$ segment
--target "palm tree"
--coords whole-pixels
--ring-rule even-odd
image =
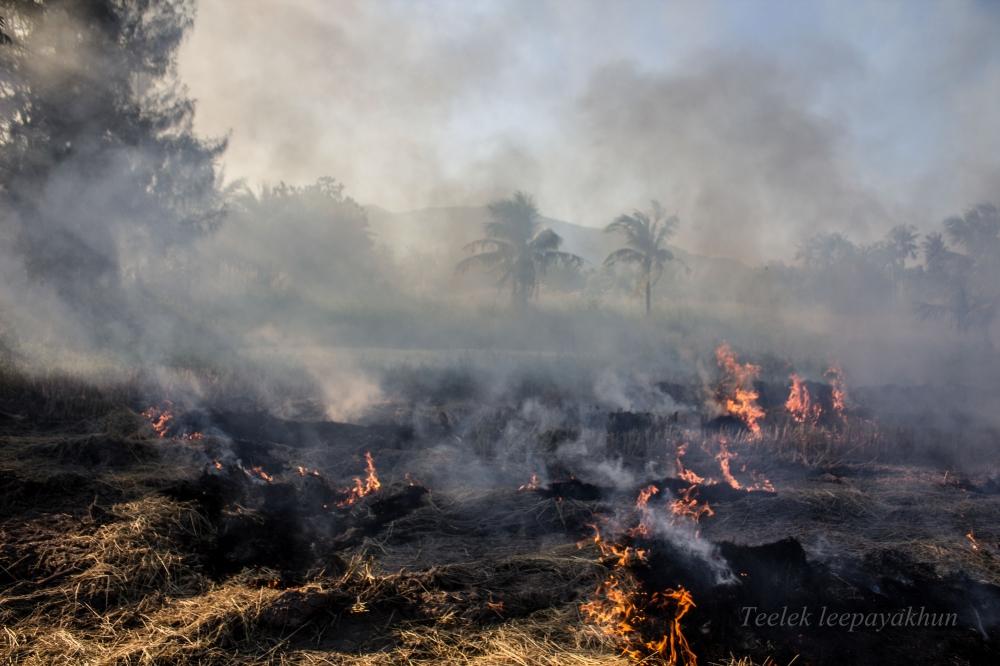
[[[898,298],[903,278],[906,273],[906,263],[908,259],[915,259],[919,251],[918,236],[915,226],[902,224],[893,227],[882,242],[876,243],[873,247],[875,258],[881,258],[888,271],[892,287],[893,298]]]
[[[919,237],[915,227],[912,225],[901,224],[893,227],[888,233],[886,239],[886,245],[890,251],[892,259],[899,268],[903,267],[907,259],[915,259],[919,248],[917,241]]]
[[[648,213],[636,210],[630,215],[622,214],[606,227],[605,232],[620,232],[625,236],[626,246],[612,252],[604,261],[605,266],[611,266],[622,263],[638,266],[639,270],[637,290],[645,290],[645,310],[647,317],[651,311],[651,295],[652,287],[661,277],[665,263],[675,259],[674,254],[664,246],[667,239],[675,233],[678,222],[677,216],[667,216],[661,204],[654,200]]]
[[[537,296],[541,277],[549,267],[556,265],[580,266],[583,260],[580,256],[559,250],[563,239],[550,229],[540,229],[539,213],[533,197],[519,190],[511,197],[493,202],[488,206],[491,220],[483,226],[487,237],[469,243],[465,249],[475,254],[462,260],[457,266],[458,272],[463,272],[475,266],[479,266],[497,274],[498,287],[510,286],[512,305],[522,308],[530,298]]]

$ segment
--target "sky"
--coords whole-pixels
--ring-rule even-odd
[[[200,0],[195,26],[180,54],[179,75],[198,102],[196,129],[205,135],[231,138],[223,166],[230,181],[304,183],[332,175],[361,203],[399,211],[435,206],[478,205],[519,188],[533,194],[546,215],[596,227],[655,198],[682,219],[677,244],[698,252],[757,260],[787,258],[800,240],[817,231],[840,231],[867,242],[897,223],[912,223],[925,230],[976,202],[1000,199],[1000,2],[827,2],[519,0],[498,1]]]

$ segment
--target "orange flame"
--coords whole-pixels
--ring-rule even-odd
[[[614,558],[614,566],[619,567],[623,567],[628,565],[633,562],[645,561],[648,554],[646,549],[623,546],[603,539],[599,527],[595,524],[588,524],[594,531],[594,535],[591,540],[597,547],[603,557],[610,558]],[[587,539],[576,544],[578,548],[582,548],[587,542]]]
[[[354,478],[354,485],[342,491],[347,494],[347,498],[339,502],[337,506],[343,508],[354,504],[367,495],[377,491],[381,488],[381,483],[377,475],[373,459],[370,452],[365,452],[366,468],[366,477],[364,481],[357,477]]]
[[[698,523],[702,516],[714,516],[715,513],[708,503],[700,503],[696,498],[698,485],[691,485],[681,492],[679,497],[672,502],[671,507],[672,513],[676,516],[686,518]]]
[[[172,402],[168,400],[163,402],[161,407],[151,406],[140,414],[149,421],[151,427],[159,438],[166,438],[169,426],[173,418],[173,406]]]
[[[705,479],[683,465],[682,460],[687,451],[687,443],[682,443],[677,446],[675,460],[676,476],[692,485],[696,485],[705,482]]]
[[[785,403],[785,407],[794,421],[801,423],[809,422],[814,423],[818,421],[822,413],[822,408],[819,404],[814,402],[805,383],[796,373],[791,373],[790,379],[792,383],[788,397]]]
[[[647,537],[650,533],[649,525],[647,521],[650,516],[650,511],[647,506],[651,498],[655,495],[660,492],[658,487],[651,484],[639,492],[635,505],[640,514],[640,519],[638,524],[626,532],[633,537]]]
[[[683,632],[681,625],[681,619],[696,605],[690,592],[680,585],[677,589],[668,589],[660,593],[654,593],[652,599],[653,603],[661,607],[668,607],[672,602],[677,608],[671,623],[669,632],[663,636],[656,642],[647,642],[646,647],[666,659],[666,663],[672,666],[682,663],[691,666],[696,666],[697,658]]]
[[[824,374],[831,386],[831,400],[834,411],[841,419],[845,418],[846,403],[847,399],[846,384],[842,370],[836,365],[831,365]]]
[[[273,476],[265,471],[261,466],[253,466],[250,470],[246,470],[247,475],[253,478],[258,478],[268,483],[273,483]]]
[[[719,389],[720,399],[727,413],[741,420],[754,435],[759,435],[761,431],[759,421],[765,417],[766,413],[757,402],[759,395],[753,385],[760,372],[759,366],[749,363],[739,363],[734,352],[727,343],[721,343],[715,351],[717,363],[724,373]]]
[[[769,480],[759,475],[755,475],[755,483],[750,486],[745,486],[738,481],[732,473],[731,468],[731,461],[737,457],[737,454],[729,449],[727,440],[724,438],[718,438],[719,451],[715,457],[719,465],[722,476],[728,485],[737,490],[774,492],[775,488]]]
[[[592,599],[580,605],[580,610],[604,635],[614,638],[621,647],[622,654],[639,662],[657,654],[665,664],[696,666],[697,658],[683,633],[681,620],[694,606],[693,598],[685,588],[669,589],[651,594],[645,591],[631,570],[632,566],[646,561],[649,551],[606,541],[597,524],[591,524],[594,533],[592,540],[604,558],[611,558],[611,572],[597,587]],[[643,513],[647,513],[649,500],[660,491],[654,484],[640,490],[635,506]],[[652,610],[669,612],[672,606],[674,610],[667,631],[655,640],[646,640],[648,635],[659,635],[661,618],[650,615]]]
[[[980,546],[976,538],[975,538],[973,530],[970,529],[968,533],[966,533],[966,537],[969,541],[973,551],[980,551]]]
[[[647,507],[649,501],[655,494],[659,493],[659,488],[652,484],[641,490],[637,498],[636,505],[637,509],[643,509]]]
[[[171,424],[174,418],[174,406],[171,400],[164,400],[160,407],[154,406],[150,406],[140,414],[149,422],[150,426],[159,438],[168,438]],[[200,432],[190,432],[180,436],[174,435],[175,440],[178,438],[187,441],[202,441],[206,436]]]
[[[732,488],[737,490],[742,489],[742,485],[733,475],[730,468],[730,461],[737,455],[729,450],[727,442],[723,437],[718,440],[719,447],[719,451],[715,458],[719,464],[721,473],[723,478]]]
[[[611,573],[596,589],[592,600],[581,605],[580,609],[588,621],[596,625],[604,634],[617,640],[622,645],[622,654],[640,662],[653,654],[662,657],[665,663],[674,666],[681,664],[696,666],[697,658],[683,632],[681,620],[695,606],[692,595],[685,588],[669,589],[649,595],[642,591],[634,577],[626,571]],[[672,604],[676,608],[666,633],[654,641],[644,640],[642,630],[655,622],[649,615],[649,608],[668,610]]]

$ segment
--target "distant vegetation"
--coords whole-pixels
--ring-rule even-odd
[[[613,311],[639,294],[645,313],[685,310],[685,322],[697,321],[694,310],[721,312],[730,304],[766,312],[809,307],[848,315],[894,312],[915,321],[944,320],[978,347],[990,348],[1000,295],[1000,217],[995,206],[984,203],[944,222],[941,230],[921,235],[913,225],[895,226],[877,243],[859,244],[840,233],[821,231],[803,241],[793,262],[750,267],[731,259],[700,257],[670,244],[679,222],[657,203],[612,220],[603,233],[543,217],[531,195],[520,191],[481,208],[469,207],[466,227],[483,225],[483,235],[469,243],[467,234],[446,251],[418,246],[408,255],[397,253],[401,239],[374,233],[367,211],[329,177],[308,185],[223,186],[219,164],[226,141],[201,139],[192,130],[194,107],[176,76],[176,51],[193,23],[193,3],[186,0],[123,3],[99,0],[86,3],[5,2],[0,31],[0,242],[0,337],[0,350],[19,340],[75,340],[114,350],[178,342],[181,330],[202,341],[206,322],[223,329],[220,340],[268,326],[299,332],[339,326],[376,327],[381,342],[421,327],[426,338],[441,337],[430,328],[448,326],[468,332],[461,344],[493,339],[488,331],[475,335],[475,307],[490,308],[487,289],[500,289],[516,312],[538,304]],[[456,299],[472,305],[471,314],[455,314]]]

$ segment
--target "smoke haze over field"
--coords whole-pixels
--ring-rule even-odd
[[[1000,643],[1000,2],[977,0],[193,0],[0,0],[0,663],[340,664],[786,664],[989,663]],[[855,618],[903,615],[903,606],[960,619],[947,626],[855,626]],[[759,621],[777,609],[827,609],[853,624],[810,626]]]
[[[263,1],[180,0],[83,3],[67,1],[39,6],[29,2],[4,3],[0,227],[0,352],[45,367],[63,364],[62,352],[103,353],[124,367],[165,365],[200,372],[253,359],[266,398],[294,403],[311,391],[322,393],[327,416],[348,419],[391,394],[448,394],[451,385],[497,397],[552,391],[616,408],[658,412],[659,381],[704,383],[713,370],[712,349],[724,339],[784,382],[791,367],[815,379],[834,360],[858,383],[994,385],[1000,270],[1000,192],[1000,14],[983,3],[887,3],[866,7],[827,2],[795,3],[770,14],[754,3],[369,2]],[[442,380],[392,382],[400,365]],[[638,209],[631,222],[605,233],[605,225]],[[643,258],[633,247],[653,217]]]
[[[362,202],[399,210],[445,205],[477,205],[518,188],[531,190],[549,215],[589,226],[603,226],[628,203],[658,197],[685,221],[676,241],[693,252],[751,259],[788,258],[801,238],[819,229],[849,233],[871,241],[895,223],[913,223],[924,229],[976,201],[994,199],[1000,184],[1000,132],[992,120],[1000,113],[1000,46],[995,38],[1000,17],[995,6],[982,2],[852,4],[817,2],[765,7],[752,3],[636,3],[482,2],[478,3],[338,2],[335,10],[321,0],[243,3],[238,13],[224,0],[203,0],[193,33],[181,52],[180,74],[200,103],[196,126],[209,136],[232,131],[230,149],[224,161],[228,178],[306,183],[325,173],[337,177]]]

